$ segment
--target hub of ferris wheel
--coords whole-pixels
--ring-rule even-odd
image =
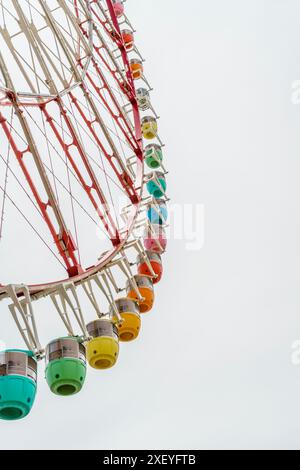
[[[163,277],[162,257],[167,245],[166,229],[168,217],[166,171],[163,158],[163,143],[158,133],[158,116],[151,102],[151,87],[144,73],[144,60],[135,43],[135,31],[126,14],[125,0],[57,0],[50,3],[43,0],[0,0],[0,139],[2,212],[1,217],[0,240],[5,240],[6,207],[10,207],[34,233],[63,268],[66,275],[50,281],[34,283],[1,283],[0,300],[6,303],[25,346],[0,351],[0,420],[17,420],[26,417],[31,410],[36,396],[38,363],[45,360],[45,378],[52,393],[61,396],[78,394],[84,385],[88,366],[98,370],[112,368],[118,360],[120,343],[130,343],[141,335],[143,315],[151,311],[155,301],[155,286]],[[89,219],[94,218],[109,243],[95,263],[84,262],[77,235],[85,223],[76,221],[76,210]],[[42,298],[47,300],[61,326],[62,336],[41,342],[37,319]],[[39,222],[35,225],[19,204],[25,199],[29,201]],[[112,209],[108,201],[118,197],[117,190],[125,201],[119,212]]]

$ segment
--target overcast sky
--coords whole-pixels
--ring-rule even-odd
[[[300,448],[300,367],[291,362],[292,344],[300,338],[300,296],[299,281],[300,247],[299,203],[300,107],[291,102],[291,84],[300,77],[300,5],[298,0],[151,0],[147,2],[128,0],[125,7],[137,30],[136,39],[147,60],[145,70],[154,87],[153,102],[161,116],[160,129],[167,146],[165,154],[169,171],[169,194],[174,203],[204,204],[205,210],[205,243],[200,251],[188,251],[185,241],[171,241],[165,259],[165,277],[157,289],[157,301],[153,312],[145,318],[141,338],[133,344],[122,345],[119,363],[113,370],[98,372],[90,370],[85,388],[80,395],[66,399],[51,395],[43,378],[43,368],[41,364],[38,396],[30,417],[20,422],[0,422],[0,445],[1,449],[28,448],[107,449],[276,448]],[[0,337],[7,341],[19,338],[3,307]],[[51,323],[46,305],[39,313],[46,330]]]

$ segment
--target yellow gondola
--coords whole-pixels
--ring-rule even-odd
[[[142,120],[141,125],[142,133],[144,138],[148,140],[154,139],[157,135],[158,131],[158,127],[157,122],[155,117],[151,116],[145,116]]]
[[[92,339],[86,343],[86,347],[87,359],[90,366],[95,369],[107,369],[113,367],[118,359],[119,349],[119,340],[118,329],[110,319],[99,319],[98,320],[91,322],[87,325],[87,331]]]

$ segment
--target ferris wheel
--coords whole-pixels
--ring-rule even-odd
[[[1,307],[6,306],[25,346],[0,351],[0,419],[15,420],[25,417],[31,410],[36,395],[38,362],[45,361],[45,377],[52,393],[62,396],[74,395],[83,388],[88,365],[97,370],[112,368],[118,360],[120,343],[129,343],[138,337],[142,328],[142,316],[153,308],[154,288],[163,276],[162,256],[167,246],[166,230],[168,214],[166,188],[166,170],[163,159],[163,144],[158,132],[158,117],[150,101],[151,87],[144,74],[144,60],[135,43],[135,31],[126,14],[123,0],[0,0],[0,253],[1,259],[0,292]],[[41,338],[42,315],[38,311],[44,299],[50,299],[46,307],[55,331],[59,326],[60,336]]]

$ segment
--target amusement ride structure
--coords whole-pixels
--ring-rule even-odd
[[[0,419],[15,420],[27,416],[35,400],[38,362],[45,361],[45,377],[52,393],[66,397],[79,392],[84,384],[88,364],[95,369],[106,369],[115,365],[119,354],[119,343],[135,340],[140,333],[143,315],[151,310],[154,302],[154,288],[163,275],[162,256],[166,249],[167,239],[165,231],[168,215],[166,189],[166,171],[163,161],[163,144],[158,134],[158,117],[150,101],[151,88],[144,74],[144,60],[135,44],[134,31],[121,0],[0,0],[0,237],[1,261],[0,305],[7,308],[26,346],[22,349],[7,349],[0,352]],[[39,306],[45,297],[50,299],[55,320],[60,325],[61,337],[47,338],[48,344],[41,344],[38,324]],[[16,237],[27,242],[15,243]]]

